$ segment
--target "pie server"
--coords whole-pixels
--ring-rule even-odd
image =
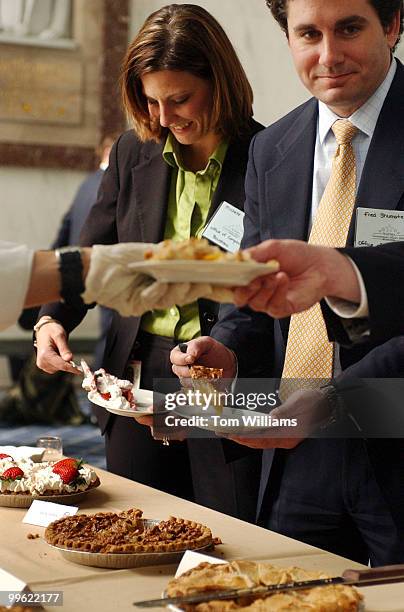
[[[187,596],[171,597],[161,598],[153,600],[134,602],[133,605],[139,608],[161,607],[169,605],[194,604],[215,600],[225,600],[248,596],[264,596],[291,590],[298,590],[333,585],[350,585],[367,586],[385,584],[404,581],[404,564],[398,565],[385,566],[372,569],[360,570],[349,569],[344,571],[342,575],[337,577],[304,581],[299,581],[282,584],[228,590],[206,591]]]

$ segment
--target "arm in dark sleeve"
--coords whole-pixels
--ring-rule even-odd
[[[271,375],[274,330],[273,321],[268,315],[256,312],[248,308],[239,309],[231,305],[225,305],[220,308],[218,323],[212,329],[211,336],[222,343],[235,352],[238,360],[238,377],[264,377]],[[255,138],[253,138],[250,148],[245,185],[246,195],[244,225],[244,234],[241,247],[246,248],[256,245],[262,241],[260,229],[262,225],[260,221],[259,189],[257,172],[254,161],[254,148]]]
[[[348,347],[355,342],[365,342],[380,343],[404,332],[404,242],[398,242],[372,247],[348,248],[341,250],[354,261],[362,275],[367,293],[369,308],[369,320],[363,320],[341,320],[323,301],[322,308],[330,338]],[[365,333],[366,324],[369,329],[369,334]]]
[[[351,427],[354,423],[356,427],[356,434],[365,437],[404,437],[404,413],[402,407],[402,398],[404,394],[404,336],[397,336],[381,345],[375,347],[355,363],[343,371],[332,383],[338,394],[342,410],[349,417],[343,422]]]

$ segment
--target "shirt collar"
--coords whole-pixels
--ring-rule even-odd
[[[384,80],[371,97],[358,109],[348,118],[360,131],[370,137],[372,136],[381,110],[395,75],[397,67],[397,63],[394,57],[388,72]],[[319,101],[319,108],[318,131],[321,145],[323,145],[326,138],[334,122],[341,118],[337,115],[323,102]]]
[[[166,163],[175,168],[179,169],[186,170],[182,164],[178,151],[175,140],[171,134],[168,134],[162,155]],[[215,150],[210,156],[206,167],[199,174],[203,174],[208,171],[212,164],[221,171],[224,161],[228,146],[227,141],[221,141]]]

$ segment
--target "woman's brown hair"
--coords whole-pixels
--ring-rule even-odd
[[[174,4],[163,7],[150,15],[130,45],[123,63],[121,88],[124,106],[138,136],[143,141],[153,139],[160,142],[165,136],[168,128],[163,128],[150,120],[146,99],[143,93],[141,78],[144,74],[163,70],[184,71],[211,82],[213,95],[211,126],[229,140],[246,132],[249,120],[252,116],[253,93],[245,73],[233,47],[220,24],[202,7],[191,4]]]

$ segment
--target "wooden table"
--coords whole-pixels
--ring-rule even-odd
[[[64,560],[57,551],[47,546],[43,539],[27,539],[28,533],[38,533],[42,536],[45,529],[21,523],[25,509],[0,508],[0,567],[22,579],[33,591],[60,590],[64,593],[63,612],[90,612],[133,611],[132,601],[159,597],[176,570],[176,565],[147,567],[127,570],[109,570],[78,565]],[[224,543],[216,549],[215,555],[229,560],[237,558],[268,561],[281,565],[295,564],[308,569],[320,569],[336,575],[349,567],[361,567],[356,563],[269,531],[103,471],[97,470],[102,483],[100,488],[91,492],[80,506],[80,512],[119,511],[133,507],[142,508],[145,517],[164,519],[171,515],[196,520],[209,526],[213,534],[220,537]],[[395,584],[361,589],[366,598],[366,610],[370,612],[404,612],[404,584]],[[56,612],[62,608],[48,607]]]

